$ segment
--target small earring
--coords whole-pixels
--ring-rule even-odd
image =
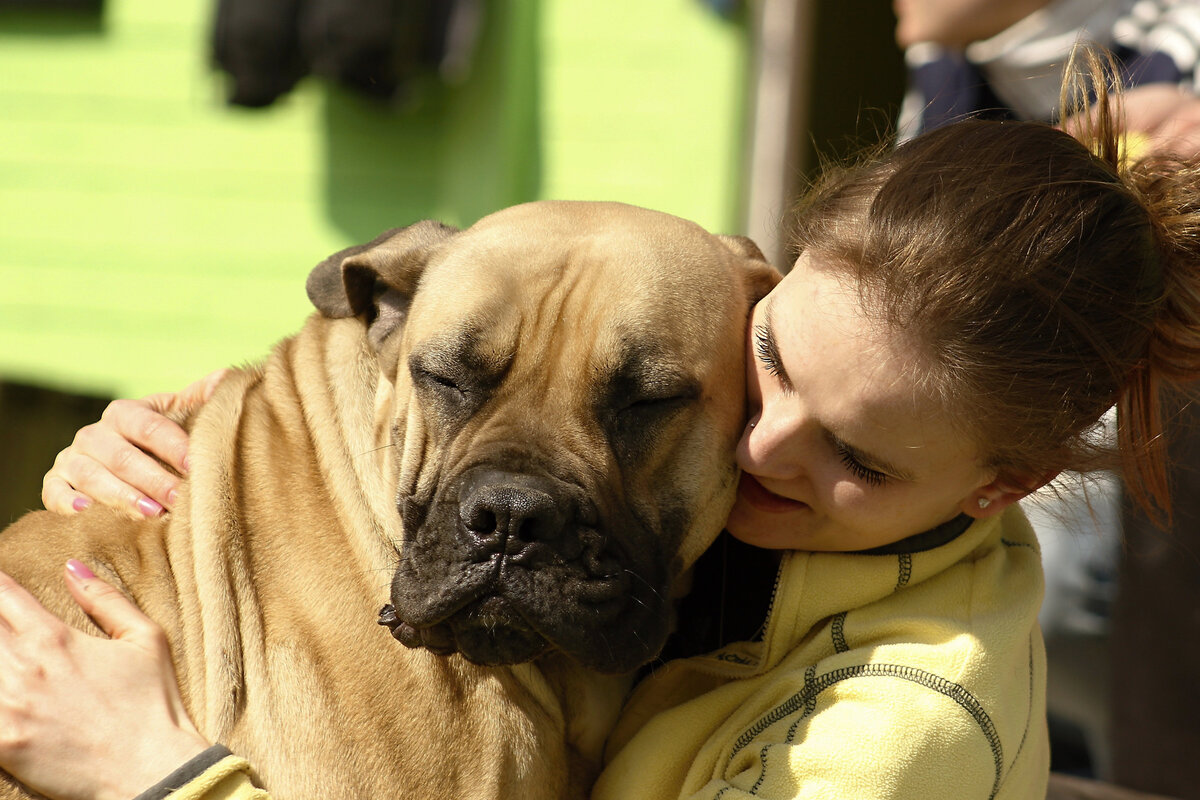
[[[756,426],[756,422],[752,421],[748,423],[748,427],[752,429]]]
[[[992,501],[986,497],[978,499],[978,505],[980,509],[986,509],[990,506]]]

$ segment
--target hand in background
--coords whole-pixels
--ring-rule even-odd
[[[42,500],[46,509],[61,514],[72,514],[95,502],[126,511],[135,518],[154,517],[172,508],[180,480],[151,456],[155,456],[182,475],[187,475],[188,436],[185,431],[165,415],[171,412],[195,413],[210,397],[228,369],[214,372],[177,393],[160,393],[137,400],[115,400],[104,411],[101,420],[78,430],[72,444],[60,452],[43,480]]]
[[[124,596],[77,561],[69,561],[65,572],[69,592],[112,640],[95,637],[65,625],[8,575],[0,572],[0,766],[29,787],[55,800],[127,800],[146,790],[208,746],[186,715],[163,631]]]
[[[1174,155],[1189,159],[1200,155],[1200,96],[1171,84],[1150,84],[1126,90],[1123,95],[1123,103],[1126,131],[1142,133],[1146,137],[1145,150],[1134,156],[1155,155]]]
[[[1127,133],[1128,157],[1133,160],[1152,155],[1176,156],[1188,159],[1200,156],[1200,97],[1190,91],[1171,84],[1149,84],[1122,91],[1123,128]],[[1070,117],[1063,122],[1062,127],[1069,132],[1076,133],[1077,117]]]

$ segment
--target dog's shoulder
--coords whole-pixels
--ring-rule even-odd
[[[52,612],[74,626],[97,632],[95,626],[67,593],[63,575],[66,561],[73,558],[85,563],[98,575],[124,590],[134,576],[154,567],[153,550],[160,549],[161,531],[167,523],[164,519],[136,520],[104,507],[94,507],[76,515],[64,516],[45,511],[30,511],[0,533],[0,568],[32,593]]]

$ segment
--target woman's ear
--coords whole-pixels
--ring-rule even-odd
[[[1024,497],[1028,492],[1001,491],[994,483],[976,490],[963,501],[961,508],[962,512],[968,516],[977,519],[987,518],[999,514],[1009,506]]]
[[[1058,472],[1051,472],[1037,477],[1015,477],[1010,475],[997,478],[991,482],[978,488],[963,500],[961,509],[964,514],[977,519],[981,519],[997,515],[1009,506],[1042,487],[1055,477]]]

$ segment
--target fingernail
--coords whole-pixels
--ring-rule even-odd
[[[77,578],[81,580],[88,580],[96,577],[94,573],[83,563],[74,559],[68,559],[66,566],[68,571]]]
[[[175,490],[169,490],[167,497],[168,504],[173,507],[177,504],[178,498],[178,492]]]
[[[182,460],[182,467],[184,475],[190,473],[190,455],[185,455]]]
[[[141,513],[147,517],[155,517],[162,513],[163,507],[155,501],[147,497],[143,497],[138,500],[136,505]]]
[[[91,506],[91,501],[87,498],[82,496],[78,496],[72,501],[72,506],[75,511],[81,511]]]

